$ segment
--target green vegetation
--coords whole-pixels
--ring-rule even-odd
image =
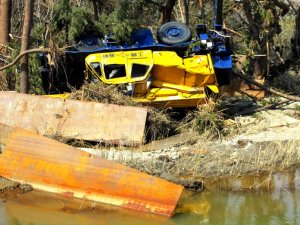
[[[77,42],[83,36],[89,34],[97,35],[101,38],[105,35],[112,35],[119,43],[130,42],[130,32],[140,27],[149,27],[154,33],[159,25],[163,15],[162,10],[172,1],[166,0],[155,0],[151,1],[141,0],[113,0],[109,1],[95,0],[73,1],[75,0],[53,0],[55,1],[35,2],[31,35],[31,48],[35,48],[41,46],[47,46],[55,44],[59,47],[69,46]],[[263,75],[268,70],[264,69],[266,62],[263,63],[260,57],[258,62],[255,55],[266,54],[266,43],[268,42],[271,46],[269,64],[278,63],[282,60],[289,60],[291,47],[289,43],[291,38],[294,34],[295,17],[292,10],[287,11],[285,6],[275,3],[279,1],[252,1],[244,0],[239,5],[230,0],[225,0],[223,14],[225,27],[234,30],[232,41],[234,53],[246,55],[248,60],[244,62],[245,66],[247,72],[255,74],[259,72]],[[189,26],[193,29],[196,24],[201,23],[208,24],[212,29],[213,7],[212,1],[204,2],[204,12],[203,16],[199,7],[199,1],[193,0],[188,3],[187,12],[184,1],[175,1],[175,5],[172,9],[171,20],[184,22],[188,18]],[[14,50],[11,56],[17,55],[20,49],[20,39],[23,20],[22,16],[23,2],[13,1],[11,21],[11,33],[14,38],[11,40],[10,45]],[[29,58],[31,66],[35,67],[30,69],[30,80],[35,83],[30,85],[30,93],[42,93],[38,67],[38,58],[33,56]],[[18,67],[14,67],[6,72],[8,76],[8,87],[11,89],[18,88]],[[255,23],[250,19],[252,18],[257,22]],[[258,30],[255,33],[253,29]],[[278,52],[275,54],[274,49]]]

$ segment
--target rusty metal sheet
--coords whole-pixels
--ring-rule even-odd
[[[143,143],[144,132],[147,113],[147,109],[139,107],[121,106],[109,104],[71,100],[66,100],[60,99],[6,92],[0,92],[0,122],[9,126],[17,126],[43,135],[56,136],[92,141],[99,141],[109,143],[124,145],[138,145]]]
[[[0,155],[0,175],[7,178],[18,182],[27,183],[38,189],[91,200],[137,210],[169,216],[171,216],[183,189],[181,186],[169,182],[138,171],[117,163],[91,155],[72,147],[28,131],[18,128],[13,128],[10,135],[5,135],[7,138],[4,149]]]

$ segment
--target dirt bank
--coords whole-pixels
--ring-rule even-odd
[[[137,149],[129,149],[112,147],[108,149],[107,147],[95,149],[83,148],[83,150],[111,160],[117,161],[129,166],[150,174],[161,177],[170,181],[181,184],[188,188],[197,190],[201,189],[217,179],[223,178],[265,174],[271,174],[291,168],[299,167],[300,163],[300,125],[297,104],[293,104],[279,110],[270,110],[254,114],[250,116],[236,117],[228,121],[231,128],[235,131],[230,136],[220,139],[213,139],[206,135],[200,135],[194,132],[188,132],[173,136],[164,140],[156,141]]]
[[[193,131],[187,131],[162,140],[152,142],[139,148],[132,148],[100,146],[91,148],[80,148],[83,150],[95,155],[116,161],[152,175],[183,185],[189,189],[196,190],[200,190],[206,187],[215,187],[216,182],[221,182],[238,177],[251,177],[253,182],[248,183],[249,189],[264,187],[261,185],[255,185],[258,175],[268,178],[277,172],[300,167],[300,161],[300,118],[299,103],[292,103],[279,110],[270,110],[261,112],[248,116],[236,116],[226,121],[228,125],[229,135],[221,138],[212,138],[212,135],[204,134],[200,135]],[[0,192],[17,189],[24,191],[31,190],[26,186],[11,182],[0,177]],[[242,189],[248,189],[246,184]],[[257,183],[262,183],[261,180]]]

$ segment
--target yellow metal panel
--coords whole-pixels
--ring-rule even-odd
[[[193,94],[189,94],[185,93],[177,92],[177,95],[170,96],[157,96],[153,95],[152,98],[147,95],[147,98],[143,98],[135,99],[138,101],[145,104],[151,105],[158,108],[163,108],[172,107],[179,108],[190,107],[194,107],[198,105],[198,104],[202,104],[206,102],[207,98],[207,97],[203,90],[197,93]]]
[[[167,88],[152,88],[148,95],[151,99],[151,96],[159,97],[160,96],[176,96],[178,92],[178,91]]]
[[[192,86],[204,86],[213,84],[217,85],[216,77],[214,73],[213,65],[212,62],[211,57],[208,53],[208,55],[196,55],[191,58],[188,58],[184,59],[184,61],[186,68],[185,85]]]
[[[114,52],[102,53],[98,53],[99,55],[100,61],[101,59],[101,64],[107,65],[108,64],[126,64],[127,56],[127,55],[129,52],[124,51],[120,51],[118,52]]]
[[[154,79],[152,80],[157,80],[161,81],[175,84],[180,85],[184,85],[184,83],[185,71],[176,67],[167,67],[156,65],[154,65],[153,71],[153,75]]]
[[[211,56],[201,55],[196,55],[191,58],[188,58],[184,59],[184,63],[186,71],[189,73],[199,74],[204,75],[209,75],[213,74],[212,67],[213,66],[209,64],[208,56],[209,57]]]
[[[185,85],[195,87],[202,87],[211,84],[216,84],[216,80],[214,75],[213,74],[209,75],[205,75],[190,73],[186,73],[185,80]]]
[[[195,55],[192,57],[186,58],[183,60],[186,71],[190,73],[196,73],[204,75],[208,75],[211,74],[211,65],[209,64],[208,57],[207,55]]]
[[[126,51],[127,59],[130,60],[144,60],[144,62],[152,63],[153,62],[152,57],[152,51],[150,50],[136,50],[134,51]]]
[[[215,93],[219,93],[219,89],[218,86],[214,85],[207,85],[207,87],[213,91]]]
[[[152,82],[152,85],[155,87],[170,88],[170,89],[179,90],[183,92],[198,92],[198,89],[196,88],[180,85],[178,85],[170,83],[160,81],[156,80]]]
[[[183,62],[182,58],[177,55],[176,52],[170,51],[154,51],[153,54],[153,61],[155,65],[166,66],[166,67],[175,66],[181,67],[183,66]]]

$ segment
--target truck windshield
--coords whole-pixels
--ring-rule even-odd
[[[132,66],[131,77],[134,78],[141,77],[145,75],[149,67],[150,66],[139,64],[132,64]]]
[[[90,64],[93,69],[98,73],[99,76],[100,74],[100,63],[96,62],[93,62]]]
[[[110,64],[108,65],[104,65],[105,78],[108,79],[112,79],[117,78],[126,77],[126,73],[125,66],[124,64]]]

